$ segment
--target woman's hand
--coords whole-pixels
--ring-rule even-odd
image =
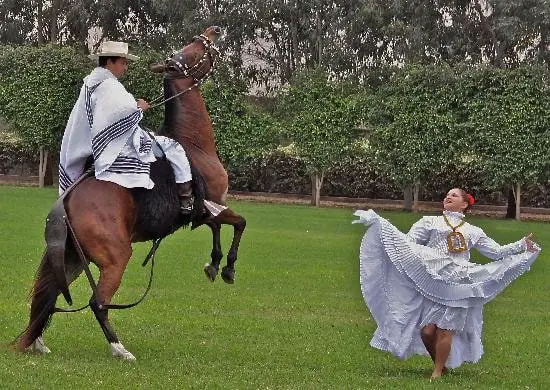
[[[538,248],[535,242],[533,241],[534,235],[533,233],[529,233],[525,238],[526,250],[529,252],[535,252],[539,249]]]
[[[143,99],[138,99],[137,101],[137,105],[144,113],[148,108],[149,110],[150,106],[148,102]]]

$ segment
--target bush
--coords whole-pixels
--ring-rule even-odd
[[[38,170],[38,156],[34,153],[30,152],[26,146],[19,138],[12,134],[4,132],[0,132],[0,174],[36,175]]]
[[[250,158],[229,171],[230,189],[236,191],[308,194],[311,190],[311,183],[306,171],[306,167],[304,163],[295,156],[279,149],[263,155]]]
[[[230,190],[235,191],[304,194],[311,194],[311,183],[307,173],[305,163],[283,148],[257,157],[249,158],[238,167],[229,169]],[[397,182],[382,171],[369,156],[360,154],[345,156],[327,171],[322,189],[322,195],[326,196],[396,200],[403,199],[403,190]],[[442,200],[447,191],[454,187],[461,187],[472,193],[475,197],[478,204],[490,204],[505,205],[507,201],[507,189],[488,189],[483,184],[483,172],[470,166],[464,165],[449,169],[434,176],[430,182],[421,185],[420,200],[437,202]],[[526,186],[522,191],[522,207],[543,207],[550,208],[550,183]]]

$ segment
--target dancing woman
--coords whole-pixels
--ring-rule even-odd
[[[483,230],[464,221],[465,212],[474,202],[473,196],[456,187],[448,192],[443,202],[443,214],[439,216],[425,216],[413,225],[407,235],[401,232],[385,219],[379,216],[372,210],[354,212],[360,218],[353,223],[362,223],[369,227],[360,246],[360,280],[363,297],[378,326],[370,343],[375,348],[389,352],[403,360],[414,354],[429,354],[434,364],[432,378],[438,378],[450,368],[456,368],[464,362],[477,362],[483,353],[482,339],[483,305],[493,299],[511,282],[529,269],[541,250],[533,241],[531,233],[519,241],[506,245],[500,245],[485,234]],[[494,261],[483,265],[470,262],[470,252],[473,248]]]

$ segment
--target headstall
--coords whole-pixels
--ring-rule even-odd
[[[216,59],[219,54],[219,50],[209,38],[203,34],[194,37],[194,41],[201,40],[205,50],[203,55],[198,62],[191,66],[185,62],[185,58],[182,52],[176,52],[165,61],[165,72],[164,79],[193,78],[194,84],[177,93],[155,104],[151,104],[165,96],[157,98],[150,102],[150,108],[155,108],[181,95],[202,84],[209,78],[213,71],[215,65]],[[210,65],[207,70],[203,70],[205,64],[207,64],[207,60],[210,60]]]
[[[201,40],[205,50],[203,55],[198,62],[191,66],[185,62],[185,58],[182,52],[176,52],[169,58],[165,62],[165,78],[191,78],[196,82],[203,83],[210,75],[215,65],[216,58],[219,54],[219,50],[207,36],[202,34],[194,37],[194,41]],[[203,71],[204,66],[209,59],[210,64],[209,68]]]

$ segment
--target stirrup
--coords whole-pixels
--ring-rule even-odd
[[[193,196],[188,196],[190,197],[180,197],[180,213],[183,214],[190,214],[193,210],[193,206],[194,200]]]

